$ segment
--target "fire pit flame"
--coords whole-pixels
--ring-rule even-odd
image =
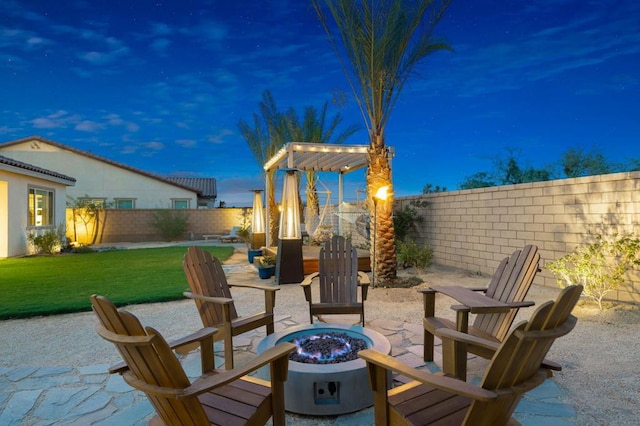
[[[357,359],[357,352],[367,347],[366,342],[361,339],[351,337],[344,333],[329,332],[325,333],[315,334],[294,338],[291,342],[295,344],[298,349],[291,355],[290,359],[297,362],[322,364],[325,363],[338,363]]]

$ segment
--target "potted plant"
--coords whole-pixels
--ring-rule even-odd
[[[251,231],[249,226],[242,227],[238,230],[236,234],[245,244],[247,248],[248,258],[249,263],[254,263],[254,257],[262,255],[262,249],[252,249],[252,236]]]
[[[275,274],[276,258],[275,256],[257,256],[255,258],[258,270],[259,277],[262,279],[267,279]]]

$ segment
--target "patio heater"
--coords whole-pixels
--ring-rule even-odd
[[[252,242],[251,249],[259,249],[266,245],[265,223],[262,199],[262,189],[257,189],[253,190],[254,194],[252,216]]]
[[[286,172],[282,194],[281,213],[279,229],[279,236],[276,269],[276,278],[278,284],[300,283],[304,278],[302,250],[302,237],[300,221],[300,204],[298,196],[298,185],[295,173],[297,169],[282,169]]]
[[[376,284],[377,266],[377,258],[376,253],[377,245],[376,241],[377,237],[377,211],[378,201],[386,201],[389,195],[388,190],[389,186],[380,187],[372,197],[374,205],[374,226],[373,233],[374,231],[373,240],[373,254],[372,277],[372,288],[375,288]]]

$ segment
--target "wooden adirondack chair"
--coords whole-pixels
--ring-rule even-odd
[[[105,297],[93,295],[91,299],[93,309],[100,321],[96,326],[97,333],[104,339],[114,344],[126,363],[110,370],[111,373],[119,372],[128,384],[146,394],[158,414],[150,420],[149,424],[183,425],[236,424],[265,424],[272,416],[274,425],[285,425],[284,386],[287,376],[289,353],[295,349],[295,345],[288,343],[278,345],[234,370],[220,372],[213,369],[213,334],[216,329],[203,329],[200,333],[180,341],[186,345],[194,341],[201,342],[203,374],[192,383],[189,379],[172,350],[177,345],[170,346],[157,331],[150,327],[143,327],[139,320],[131,313],[119,310]],[[267,364],[271,365],[271,381],[267,382],[246,375]]]
[[[209,253],[196,246],[192,246],[188,248],[183,261],[183,267],[191,292],[185,292],[184,296],[194,300],[204,327],[214,327],[218,329],[218,333],[214,337],[214,341],[224,340],[225,368],[232,369],[234,365],[233,356],[233,337],[265,325],[267,335],[274,333],[274,318],[275,292],[280,288],[271,286],[238,284],[229,284],[227,280],[220,261]],[[231,286],[246,287],[264,291],[265,310],[246,317],[239,317],[230,290]]]
[[[433,424],[487,426],[518,424],[511,416],[523,393],[535,388],[552,375],[551,371],[540,366],[555,339],[569,333],[575,326],[577,319],[570,314],[582,291],[582,286],[572,286],[563,290],[555,302],[549,301],[539,307],[528,322],[521,322],[500,345],[449,329],[442,330],[444,341],[462,339],[472,345],[482,346],[486,343],[488,349],[495,352],[479,386],[451,377],[414,369],[389,356],[370,349],[359,352],[359,356],[366,360],[374,396],[375,425],[422,425]],[[389,390],[387,374],[390,369],[413,381]]]
[[[358,271],[357,266],[358,259],[357,250],[351,246],[350,242],[341,236],[334,236],[320,249],[319,262],[319,272],[310,274],[300,283],[303,288],[306,300],[309,304],[310,322],[313,323],[313,316],[327,314],[360,314],[362,327],[365,323],[364,310],[364,301],[366,300],[370,281],[366,273]],[[319,284],[320,301],[314,303],[312,299],[311,285],[316,277]],[[361,298],[358,302],[358,286],[361,290]]]
[[[448,328],[500,343],[507,335],[519,308],[533,306],[533,302],[523,301],[539,268],[540,255],[536,246],[529,245],[520,250],[516,250],[500,263],[486,289],[473,289],[451,286],[433,286],[428,289],[419,290],[423,293],[425,315],[423,320],[424,334],[424,361],[433,361],[434,347],[434,334],[436,329]],[[456,312],[456,322],[435,316],[435,293],[442,293],[455,299],[463,305],[451,306]],[[456,375],[463,380],[466,369],[466,350],[463,344],[455,346],[459,353],[465,352],[465,356],[458,356],[459,363],[465,363],[456,368]],[[469,325],[469,313],[477,314],[472,325]]]

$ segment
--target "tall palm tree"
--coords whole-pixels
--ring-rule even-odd
[[[385,140],[385,128],[402,88],[418,63],[427,56],[437,51],[452,48],[432,35],[451,0],[312,0],[316,13],[328,36],[329,40],[341,63],[369,131],[370,139],[367,176],[367,198],[370,211],[375,208],[371,248],[377,259],[372,266],[374,276],[384,281],[390,281],[396,278],[396,267],[395,240],[392,215],[393,209],[393,196],[382,202],[374,203],[373,196],[378,189],[385,186],[392,188],[390,159]],[[321,4],[325,5],[336,26],[330,23]]]
[[[289,129],[285,115],[279,112],[272,94],[267,89],[262,96],[262,100],[259,105],[260,114],[253,113],[253,127],[243,120],[238,121],[238,126],[242,135],[246,141],[257,162],[262,166],[289,140]],[[269,228],[269,241],[274,242],[278,241],[279,218],[277,204],[275,198],[275,170],[267,172],[266,178],[269,182],[266,198],[270,213]]]
[[[305,108],[302,120],[292,107],[286,114],[290,130],[291,135],[294,141],[301,142],[341,144],[358,131],[358,126],[353,125],[348,127],[340,133],[336,134],[337,128],[343,120],[341,114],[337,113],[330,121],[327,116],[329,103],[327,101],[319,112],[315,107],[309,106]],[[319,215],[319,202],[316,187],[316,172],[312,171],[306,171],[307,182],[305,193],[307,201],[307,216],[312,222],[314,218]]]

